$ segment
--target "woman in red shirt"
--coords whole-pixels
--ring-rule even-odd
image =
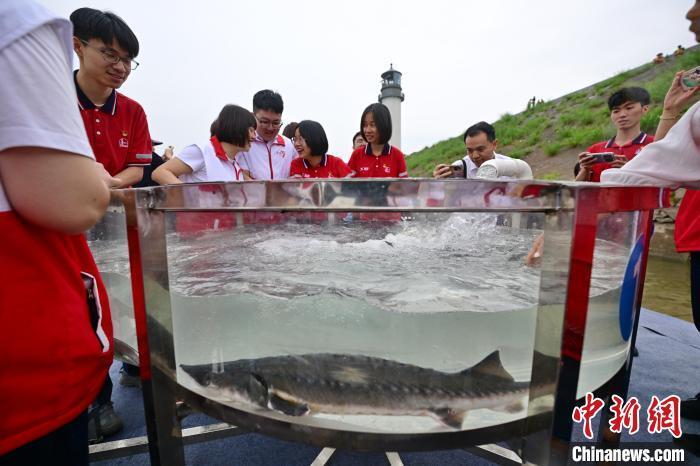
[[[326,134],[321,124],[311,120],[304,120],[299,123],[295,131],[293,142],[299,157],[292,161],[290,171],[290,178],[345,178],[351,176],[352,172],[342,159],[326,153],[328,149],[328,142]]]
[[[403,178],[408,176],[404,154],[397,148],[389,144],[392,134],[392,124],[391,115],[388,108],[380,103],[375,103],[368,106],[364,111],[361,118],[361,132],[368,145],[357,148],[351,155],[348,165],[353,172],[353,177],[362,178]]]

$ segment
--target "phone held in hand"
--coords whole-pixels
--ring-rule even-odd
[[[684,90],[688,90],[697,86],[700,85],[700,66],[698,66],[684,72],[681,76],[681,85]]]
[[[464,171],[465,167],[465,165],[462,160],[461,160],[454,162],[451,166],[453,172],[452,177],[463,178],[465,177]]]
[[[592,156],[593,156],[594,163],[610,163],[614,161],[615,160],[615,156],[616,154],[612,152],[601,152],[603,153],[598,153],[588,154]]]

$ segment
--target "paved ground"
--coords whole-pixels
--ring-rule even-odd
[[[656,312],[643,310],[639,330],[637,344],[640,355],[634,362],[629,396],[637,396],[645,411],[652,394],[662,398],[670,394],[676,394],[684,398],[691,396],[700,391],[700,335],[692,324]],[[309,465],[319,452],[318,448],[305,445],[281,441],[256,434],[248,434],[228,439],[203,443],[186,447],[187,464],[204,466],[235,465],[265,466],[272,465]],[[112,366],[112,374],[115,385],[114,401],[116,409],[125,420],[125,431],[107,440],[127,438],[145,435],[142,400],[139,389],[119,387],[118,381],[118,364]],[[454,450],[424,453],[402,453],[401,458],[406,466],[433,465],[471,465],[492,464],[463,451]],[[384,465],[389,464],[383,455],[342,451],[336,453],[329,464],[333,466]],[[668,432],[652,435],[643,431],[633,437],[624,434],[622,442],[669,442],[672,438]],[[95,463],[103,466],[112,465],[149,465],[148,454],[142,454],[120,459]],[[185,420],[185,427],[206,424],[214,421],[203,416],[193,416]],[[683,420],[682,427],[685,432],[700,433],[700,421]],[[686,465],[700,465],[700,458],[687,452]],[[646,426],[645,418],[640,416],[641,426]]]

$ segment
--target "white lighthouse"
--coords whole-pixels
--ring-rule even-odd
[[[401,104],[405,98],[401,86],[401,79],[402,73],[393,69],[392,63],[389,70],[382,73],[382,83],[381,92],[379,96],[379,102],[387,106],[390,112],[392,120],[392,136],[389,143],[401,149]]]

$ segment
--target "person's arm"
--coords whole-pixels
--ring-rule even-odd
[[[433,171],[433,177],[437,179],[448,178],[454,176],[454,170],[452,166],[443,164],[438,164]]]
[[[173,184],[181,184],[182,182],[178,177],[185,174],[191,174],[193,171],[191,167],[176,157],[174,157],[158,167],[152,174],[152,179],[160,185]]]
[[[129,187],[139,182],[143,179],[143,167],[139,166],[130,166],[122,171],[115,175],[115,178],[121,180],[121,184],[116,187],[120,188],[124,188]]]
[[[173,158],[174,154],[174,146],[170,145],[164,150],[162,157],[163,161],[167,161]]]
[[[587,152],[583,152],[578,155],[579,160],[580,172],[575,176],[575,181],[590,181],[591,176],[592,172],[592,167],[594,164],[594,157]]]
[[[0,152],[0,178],[9,202],[16,213],[29,222],[41,227],[68,234],[76,234],[86,231],[99,221],[107,207],[110,199],[109,188],[119,182],[108,174],[101,165],[84,156],[57,150],[34,147],[17,147]]]
[[[543,252],[544,236],[544,232],[536,237],[525,259],[526,265],[533,267],[539,265],[541,262],[541,257]]]
[[[700,87],[695,87],[688,90],[684,90],[681,84],[681,77],[684,71],[679,71],[675,76],[671,85],[664,99],[663,110],[655,136],[655,141],[659,141],[665,137],[669,130],[673,127],[680,117],[685,106],[688,105]]]
[[[355,150],[351,155],[351,156],[347,164],[350,170],[351,170],[351,174],[350,177],[356,177],[357,173],[357,165],[356,167],[357,161],[356,156],[357,150]]]

